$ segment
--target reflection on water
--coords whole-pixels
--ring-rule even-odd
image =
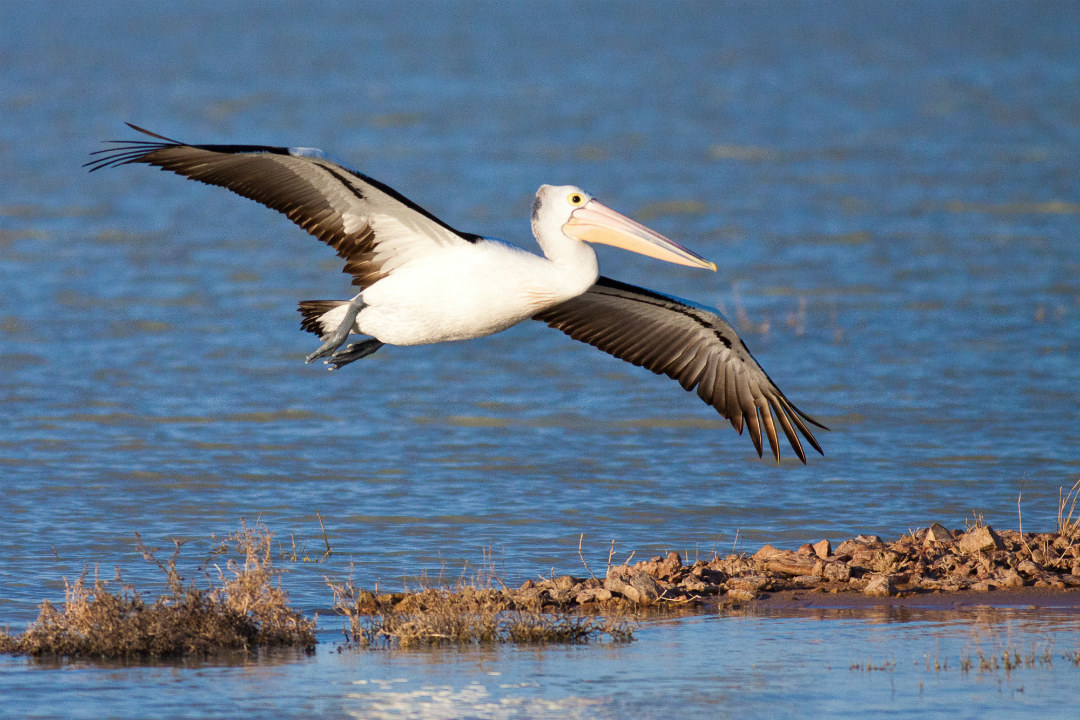
[[[0,539],[0,620],[21,627],[88,565],[119,566],[141,587],[157,582],[134,550],[134,531],[154,546],[186,538],[196,559],[209,541],[259,517],[281,538],[321,542],[318,510],[335,553],[323,563],[290,565],[284,585],[305,611],[327,607],[325,575],[395,585],[403,578],[473,567],[488,553],[512,584],[550,569],[579,573],[578,542],[589,565],[603,567],[613,539],[621,556],[785,546],[866,532],[892,537],[935,521],[957,528],[975,511],[993,525],[1012,525],[1020,503],[1025,529],[1053,527],[1059,490],[1078,475],[1080,246],[1076,241],[1078,132],[1077,9],[1073,4],[681,4],[517,6],[483,2],[403,12],[393,5],[276,7],[245,3],[136,7],[101,4],[16,4],[0,28],[0,405]],[[124,120],[193,141],[315,145],[389,183],[457,226],[533,246],[527,223],[533,189],[543,182],[573,182],[719,263],[714,275],[602,250],[604,274],[723,308],[771,375],[796,404],[834,429],[820,437],[827,456],[773,466],[691,394],[533,323],[484,340],[427,348],[389,348],[337,374],[301,363],[313,340],[297,329],[297,300],[349,295],[333,252],[256,204],[138,166],[87,175],[79,166],[104,138],[127,137]],[[458,698],[479,681],[493,713],[526,713],[502,699],[537,696],[594,715],[670,705],[635,665],[663,655],[673,674],[665,684],[692,706],[758,708],[808,694],[830,711],[846,707],[812,654],[800,686],[776,681],[801,666],[786,653],[805,638],[809,621],[770,619],[650,625],[633,647],[462,655],[467,666],[510,663],[536,693],[509,694],[469,671],[432,684]],[[253,698],[271,675],[292,714],[359,712],[343,679],[324,695],[318,672],[413,678],[403,692],[425,690],[408,657],[345,656],[331,672],[325,655],[279,668],[109,672],[114,693],[134,704],[158,697],[139,683],[171,683],[174,711],[224,675],[238,697]],[[87,690],[103,671],[87,668],[70,675],[17,673],[26,705]],[[834,675],[864,657],[865,618],[835,637]],[[718,627],[726,645],[681,653],[703,629]],[[732,647],[757,649],[757,671],[728,663]],[[868,675],[872,688],[910,677],[900,661],[894,673]],[[1037,676],[1009,702],[1034,703]],[[786,644],[766,640],[779,627],[793,628]]]
[[[1052,718],[1080,699],[1076,658],[1080,650],[1080,618],[1074,609],[968,608],[949,610],[922,608],[777,610],[726,617],[696,617],[645,621],[635,630],[635,643],[561,647],[369,652],[332,649],[327,635],[314,656],[297,655],[286,665],[275,661],[236,665],[198,664],[120,668],[82,663],[69,666],[61,678],[72,689],[92,689],[100,704],[119,715],[137,714],[135,708],[153,707],[155,716],[197,717],[220,712],[223,697],[253,712],[306,716],[531,718],[656,716],[672,706],[692,715],[765,717],[787,712],[800,716],[888,713],[903,708],[940,717],[970,714],[976,706],[985,717],[1013,717],[1022,712],[1041,712]],[[36,688],[34,664],[1,659],[0,691],[6,692],[28,681]],[[50,697],[39,705],[46,715],[57,709],[80,711]],[[213,682],[214,692],[190,692]]]

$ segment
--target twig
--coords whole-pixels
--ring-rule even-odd
[[[583,532],[579,536],[579,540],[578,551],[579,557],[583,565],[589,573],[592,579],[597,579],[595,575],[591,570],[585,560],[583,556],[582,548],[583,538]]]
[[[326,551],[323,558],[330,556],[332,554],[332,550],[328,540],[324,525],[323,520],[319,511],[316,507],[316,514],[319,521],[323,536],[324,542],[326,547]]]
[[[1018,512],[1018,516],[1019,534],[1023,537],[1022,521],[1021,502],[1022,494],[1022,490],[1018,492],[1017,504]]]

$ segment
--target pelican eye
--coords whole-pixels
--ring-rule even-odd
[[[585,202],[585,197],[583,194],[575,192],[576,193],[571,193],[568,197],[568,202],[573,206],[577,207],[583,205]]]

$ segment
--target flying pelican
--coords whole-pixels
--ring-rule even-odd
[[[220,186],[278,211],[338,252],[360,292],[348,301],[300,301],[301,327],[324,341],[305,361],[324,358],[333,370],[372,354],[384,345],[417,345],[487,336],[533,318],[618,358],[677,380],[687,391],[694,390],[742,435],[744,424],[760,458],[763,452],[762,429],[778,464],[781,457],[774,416],[801,462],[807,461],[798,432],[819,452],[824,453],[804,421],[828,429],[792,404],[762,369],[733,328],[716,312],[695,303],[600,276],[595,252],[587,243],[608,244],[668,262],[716,270],[716,264],[611,209],[578,187],[542,185],[536,193],[530,224],[544,257],[491,238],[460,232],[379,181],[338,164],[316,149],[224,144],[189,145],[128,124],[154,140],[106,141],[114,146],[91,154],[90,171],[133,163],[145,163],[208,184]],[[369,336],[342,348],[349,334]]]

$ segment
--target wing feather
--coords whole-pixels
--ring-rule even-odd
[[[86,164],[92,171],[132,163],[146,163],[207,184],[220,186],[278,211],[313,236],[334,248],[345,261],[344,272],[353,275],[353,284],[364,289],[415,257],[431,251],[433,247],[475,242],[480,236],[459,232],[387,186],[363,174],[347,169],[316,150],[254,145],[188,145],[129,124],[131,128],[157,140],[111,141],[113,147],[93,153],[93,159]]]
[[[806,462],[799,432],[819,454],[823,451],[804,421],[823,429],[827,428],[794,406],[767,375],[731,326],[716,312],[693,303],[602,277],[586,293],[532,316],[536,319],[618,358],[677,380],[687,391],[696,389],[699,396],[730,422],[741,435],[744,425],[759,456],[763,455],[765,439],[778,463],[780,454],[777,421],[800,461]]]

